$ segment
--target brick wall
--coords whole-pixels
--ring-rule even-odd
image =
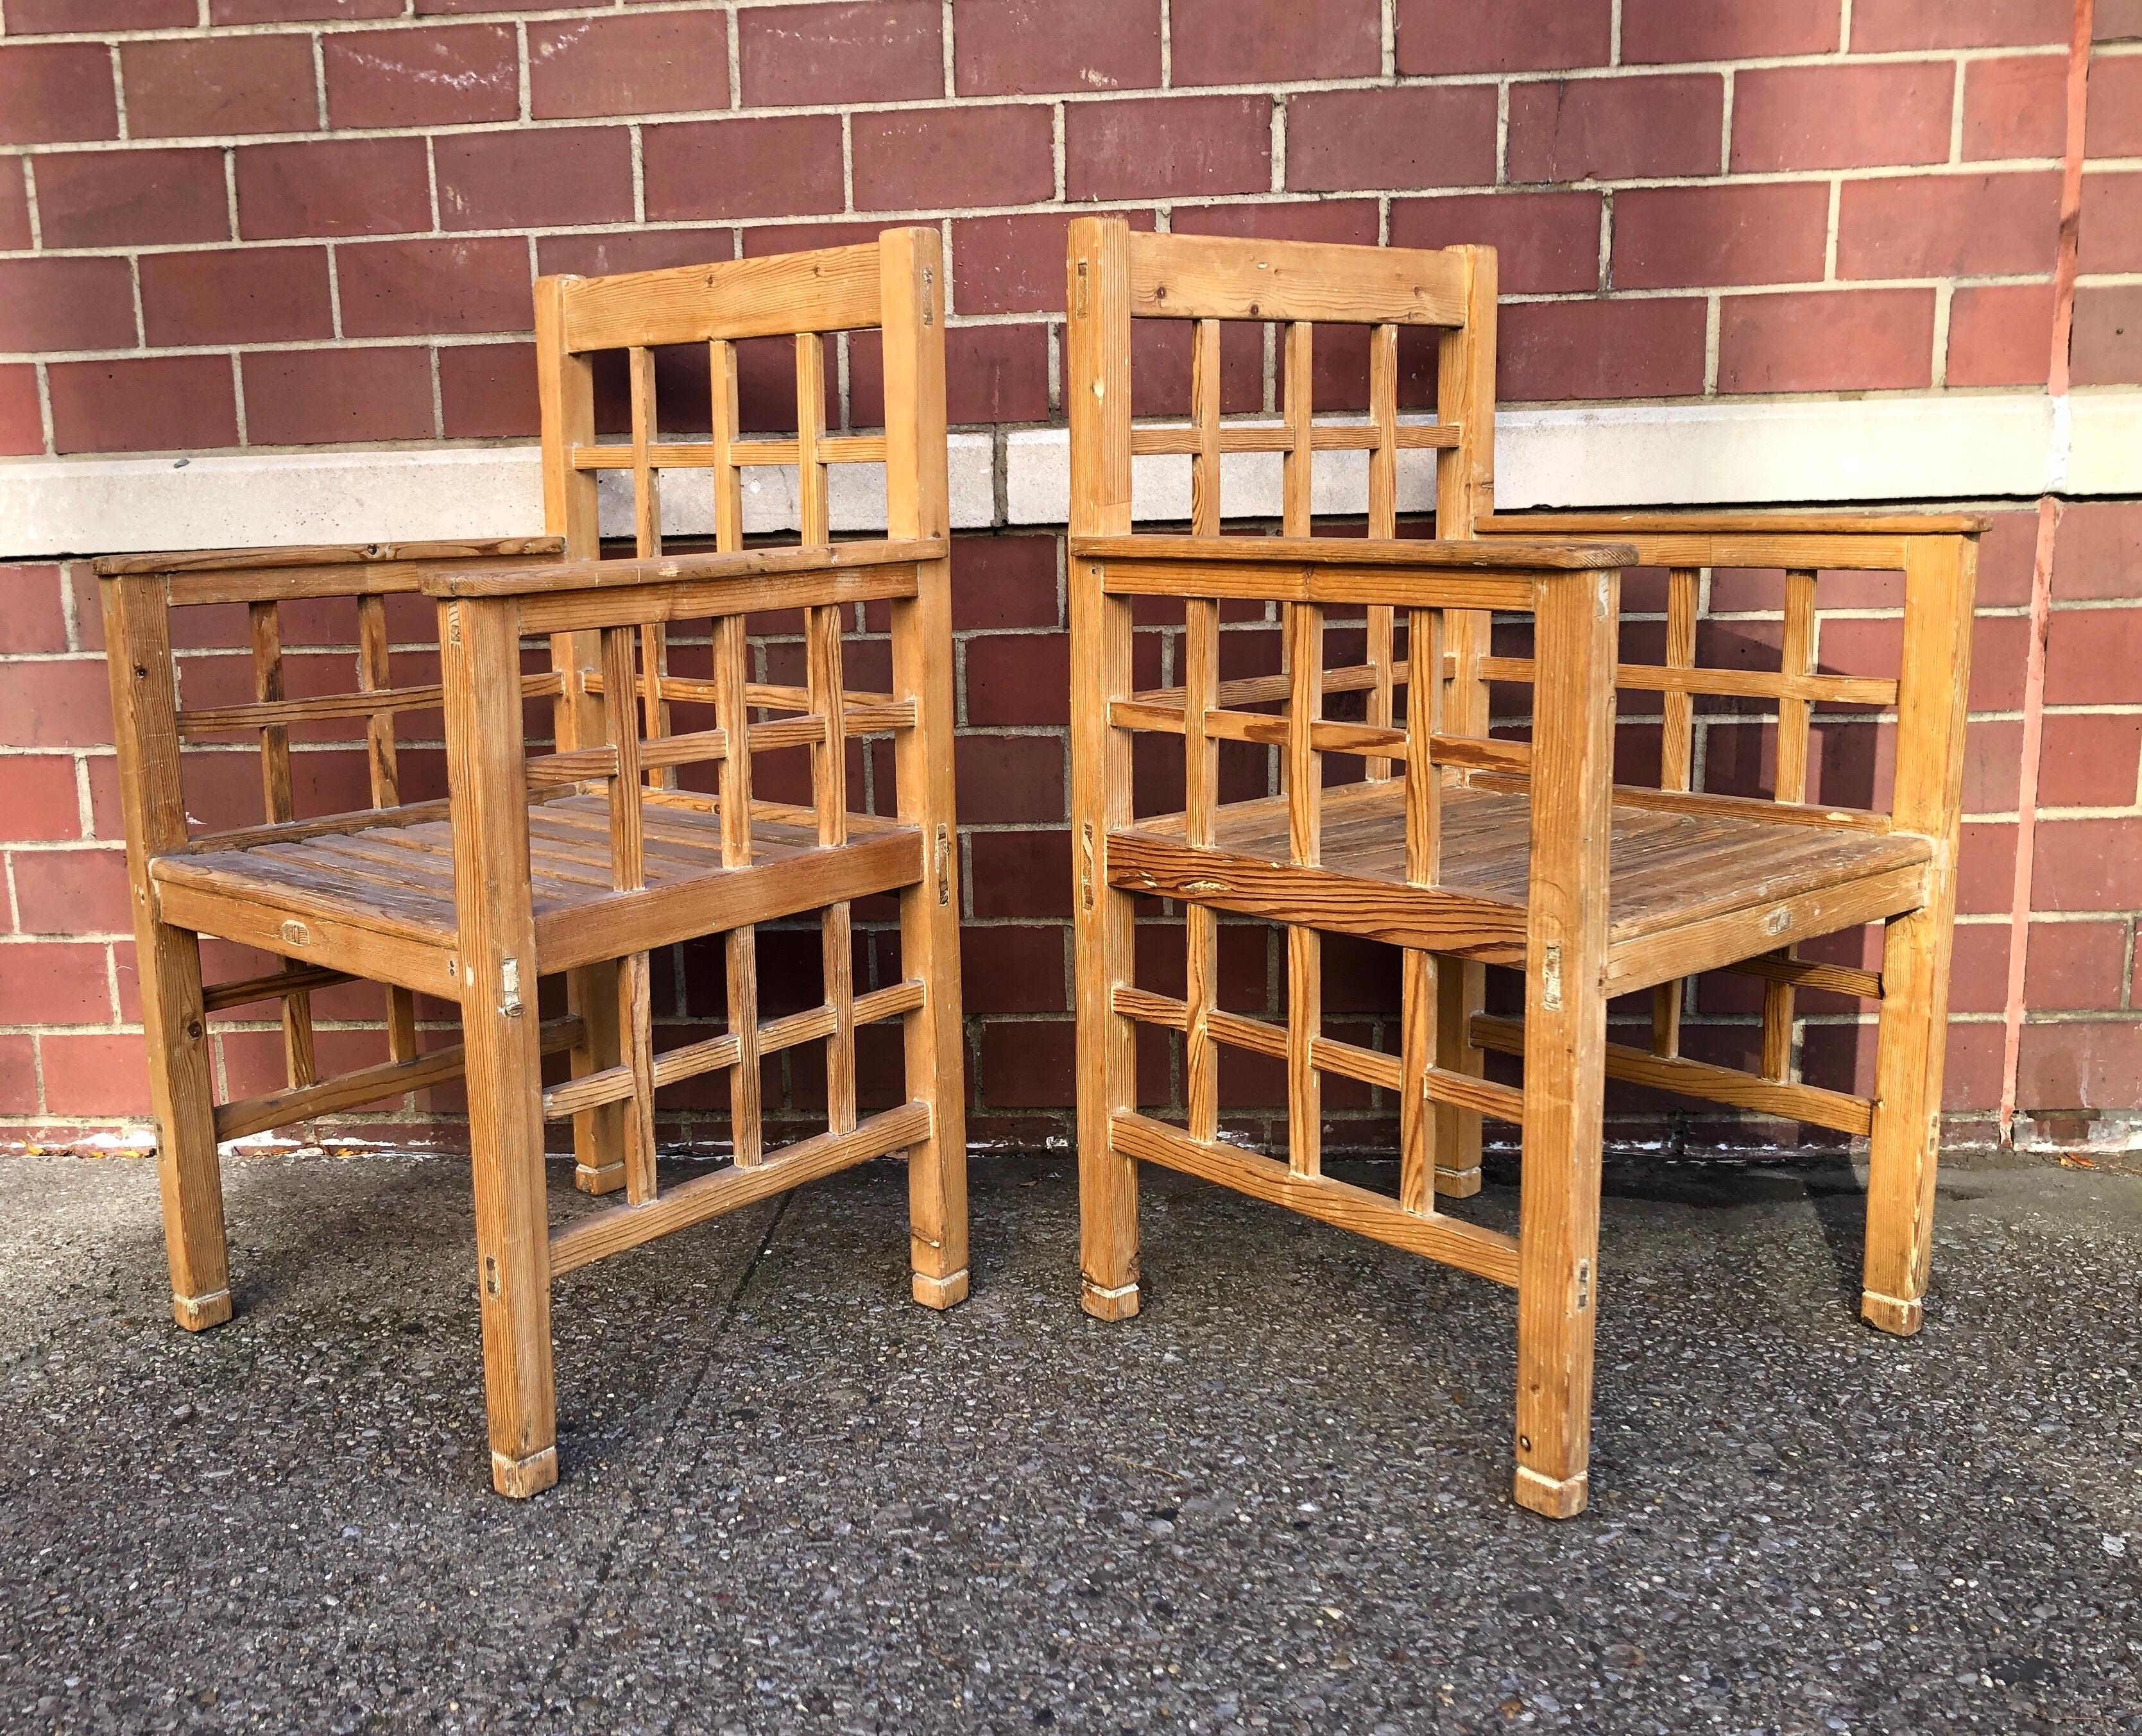
[[[537,428],[526,284],[534,272],[629,269],[852,239],[891,221],[941,221],[953,261],[948,335],[954,422],[984,430],[1057,422],[1065,215],[1099,206],[1177,230],[1501,248],[1505,402],[1742,400],[1775,394],[2021,395],[2043,389],[2049,355],[2069,0],[1511,0],[1463,7],[1428,0],[881,0],[782,5],[684,0],[0,0],[0,454],[46,463],[78,456],[526,441]],[[0,569],[0,831],[7,903],[0,946],[0,1113],[17,1137],[139,1115],[145,1097],[92,584],[64,561]],[[2051,1119],[2142,1104],[2142,984],[2138,984],[2142,505],[2095,499],[2068,506],[2056,549],[2021,1083],[2022,1107]],[[1022,1141],[1062,1133],[1069,1092],[1062,555],[1054,533],[1007,530],[961,539],[956,557],[970,1060],[980,1134]],[[1998,1097],[2034,513],[2010,500],[1985,555],[1950,1107],[1974,1127]],[[2142,10],[2099,0],[2072,366],[2085,392],[2142,385]],[[1865,1080],[1871,1033],[1810,997],[1809,1077]],[[324,997],[331,1060],[373,1056],[369,1001]],[[271,1044],[256,1030],[226,1041],[231,1083],[252,1080]],[[1269,402],[1271,362],[1249,356],[1236,388]],[[867,387],[842,370],[841,417],[867,421]],[[1375,973],[1364,970],[1360,1022],[1381,1035]],[[1727,1038],[1750,1010],[1729,999],[1708,1009]]]

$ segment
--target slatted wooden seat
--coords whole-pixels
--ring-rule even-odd
[[[1977,518],[1755,515],[1498,517],[1492,512],[1495,255],[1478,247],[1435,253],[1134,234],[1118,219],[1071,225],[1065,395],[1072,424],[1071,621],[1083,1306],[1102,1319],[1139,1309],[1136,1164],[1160,1162],[1518,1289],[1517,1500],[1556,1517],[1587,1502],[1603,1086],[1613,1077],[1868,1137],[1870,1171],[1864,1318],[1892,1332],[1917,1329],[1924,1286],[1940,1092]],[[1323,935],[1355,935],[1402,949],[1399,1053],[1340,1039],[1323,1019]],[[1794,1078],[1797,989],[1854,994],[1881,1004],[1875,1094],[1868,1097]],[[1815,594],[1825,571],[1863,587],[1869,575],[1901,575],[1896,676],[1823,672]],[[1324,1173],[1325,1073],[1395,1094],[1400,1162],[1392,1195]],[[1883,720],[1896,740],[1890,806],[1809,801],[1816,708]],[[1698,665],[1703,591],[1735,570],[1772,570],[1780,627],[1777,668]],[[1680,1053],[1686,979],[1720,969],[1764,982],[1761,1067],[1750,1072]],[[1218,1004],[1221,917],[1285,925],[1286,1021],[1276,1023]],[[1269,1157],[1223,1138],[1218,1070],[1223,1047],[1285,1063],[1288,1148]],[[1133,423],[1131,330],[1134,318],[1192,322],[1189,421]],[[1221,328],[1226,320],[1276,323],[1283,372],[1276,417],[1221,417]],[[1708,732],[1747,719],[1697,713],[1697,701],[1769,708],[1774,762],[1767,796],[1698,788]],[[1481,1117],[1522,1127],[1521,1224],[1513,1236],[1450,1209],[1478,1188]],[[1281,535],[1226,534],[1221,518],[1222,458],[1251,451],[1283,455]],[[1367,327],[1367,416],[1320,422],[1310,400],[1320,326]],[[1320,453],[1365,453],[1366,535],[1312,535],[1313,465]],[[1180,996],[1138,984],[1131,942],[1140,896],[1181,910],[1188,959]],[[1188,457],[1190,534],[1132,532],[1133,471]],[[1130,746],[1139,731],[1182,738],[1182,811],[1138,812]],[[1619,646],[1623,570],[1666,567],[1663,660],[1643,661],[1650,621]],[[1433,422],[1399,417],[1399,331],[1434,330],[1438,405]],[[1181,1111],[1155,1114],[1135,1063],[1141,1023],[1180,1045]],[[1402,454],[1433,453],[1436,539],[1398,536]],[[1886,926],[1880,971],[1801,959],[1797,943],[1874,921]],[[1617,689],[1622,729],[1656,732],[1658,787],[1613,782]],[[1607,1042],[1607,999],[1654,989],[1648,1044]],[[1483,1013],[1483,969],[1524,973],[1523,1021]],[[1273,775],[1223,785],[1220,752],[1270,751]],[[1138,629],[1156,637],[1166,686],[1133,686]],[[1521,1087],[1486,1076],[1488,1049],[1523,1057]],[[1281,668],[1222,675],[1231,651],[1238,666],[1276,639]],[[1325,653],[1342,629],[1355,660]]]
[[[549,1309],[554,1276],[858,1161],[903,1150],[909,1159],[914,1296],[943,1309],[966,1295],[963,1093],[951,806],[949,593],[940,244],[933,229],[899,229],[873,244],[605,279],[543,279],[536,287],[548,539],[483,545],[232,551],[106,560],[101,574],[176,1317],[197,1329],[231,1314],[216,1143],[459,1078],[467,1085],[494,1484],[505,1494],[533,1494],[557,1477]],[[236,604],[249,612],[254,698],[244,703],[181,708],[174,671],[171,617],[190,605]],[[190,836],[180,782],[180,742],[236,734],[260,739],[267,823]],[[664,1187],[655,1171],[654,1092],[711,1073],[728,1076],[733,1163]],[[649,954],[715,934],[725,937],[727,1030],[657,1051]],[[316,819],[294,818],[290,729],[362,721],[373,806]],[[317,1077],[310,995],[353,978],[387,984],[389,1061],[337,1078]],[[266,1000],[283,1009],[288,1087],[215,1104],[206,1019]],[[357,689],[295,698],[288,693],[283,606],[357,599]],[[822,934],[822,1003],[778,1018],[760,1015],[755,928],[815,912]],[[828,433],[824,416],[827,334],[881,330],[886,426],[882,433]],[[738,343],[775,335],[793,341],[798,432],[793,438],[743,438],[737,386]],[[807,1044],[825,1055],[825,1129],[769,1150],[760,1093],[767,1058]],[[709,440],[658,438],[654,348],[703,343],[714,386]],[[793,545],[745,548],[740,475],[758,464],[795,468],[802,534]],[[827,466],[856,461],[884,467],[888,535],[836,545],[830,537]],[[664,468],[705,472],[715,501],[712,550],[664,554],[658,480]],[[447,796],[402,802],[395,718],[442,711]],[[884,1020],[902,1029],[906,1100],[869,1115],[858,1107],[856,1031]],[[398,594],[433,599],[437,638],[404,650],[437,656],[437,683],[395,686],[386,604]],[[852,902],[881,893],[899,898],[898,974],[858,990]],[[544,1183],[544,1122],[570,1118],[580,1188],[624,1201],[550,1223]],[[852,690],[843,678],[843,639],[867,604],[888,620],[891,691]],[[630,440],[596,441],[593,357],[625,351]],[[596,476],[610,469],[630,477],[634,553],[600,559]],[[239,941],[279,957],[273,974],[203,989],[200,937]],[[891,737],[891,812],[857,812],[848,750],[867,737]],[[801,683],[753,679],[756,634],[784,616],[800,624]],[[755,794],[753,763],[784,751],[808,757],[806,802]],[[459,1004],[461,1043],[420,1048],[416,994]],[[702,621],[707,675],[671,670],[673,634]],[[525,747],[525,707],[548,701],[555,745]],[[538,1018],[538,979],[565,978],[567,1013]],[[542,1058],[569,1052],[571,1075],[544,1089]],[[711,788],[687,787],[679,768],[712,767]]]

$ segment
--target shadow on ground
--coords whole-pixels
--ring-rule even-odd
[[[1858,1197],[1847,1171],[1618,1171],[1605,1207],[1593,1511],[1557,1527],[1508,1504],[1514,1307],[1508,1292],[1214,1191],[1157,1176],[1145,1200],[1147,1312],[1110,1328],[1075,1310],[1075,1197],[1065,1164],[999,1160],[976,1166],[974,1300],[941,1318],[906,1302],[902,1176],[883,1163],[565,1280],[555,1307],[564,1481],[518,1506],[487,1492],[465,1165],[442,1157],[239,1159],[228,1167],[239,1318],[190,1340],[168,1323],[152,1167],[138,1161],[6,1159],[0,1331],[0,1729],[1192,1732],[2142,1730],[2142,1398],[2136,1387],[2142,1182],[2052,1170],[1966,1173],[1944,1191],[1927,1331],[1898,1343],[1855,1322]],[[1478,1215],[1507,1224],[1514,1200],[1491,1186]]]

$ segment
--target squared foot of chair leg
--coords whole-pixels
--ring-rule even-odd
[[[190,1297],[174,1295],[172,1307],[173,1317],[179,1325],[190,1331],[200,1331],[226,1323],[231,1319],[233,1312],[232,1299],[227,1288],[204,1295]]]
[[[1560,1519],[1575,1517],[1583,1512],[1588,1502],[1588,1472],[1557,1480],[1520,1465],[1516,1471],[1513,1497],[1519,1506],[1550,1518]]]
[[[966,1300],[970,1290],[970,1273],[965,1268],[941,1279],[917,1271],[912,1275],[911,1289],[914,1300],[921,1305],[937,1309],[947,1309]]]
[[[527,1498],[552,1487],[558,1480],[558,1461],[555,1444],[526,1457],[516,1460],[494,1451],[492,1454],[492,1478],[495,1489],[501,1495],[514,1498]]]
[[[1923,1309],[1922,1301],[1901,1300],[1870,1290],[1863,1290],[1862,1318],[1867,1324],[1891,1334],[1908,1337],[1918,1333],[1923,1323]]]
[[[1111,1288],[1101,1287],[1082,1279],[1081,1305],[1086,1313],[1097,1319],[1108,1321],[1124,1321],[1137,1315],[1140,1308],[1139,1286],[1134,1284]]]
[[[1476,1166],[1463,1171],[1436,1169],[1434,1181],[1436,1195],[1454,1198],[1468,1198],[1478,1194],[1482,1185],[1481,1170]]]
[[[605,1195],[623,1187],[625,1181],[624,1166],[620,1162],[600,1167],[576,1166],[574,1180],[575,1187],[580,1191],[593,1196]]]

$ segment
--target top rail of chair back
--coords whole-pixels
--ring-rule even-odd
[[[1467,318],[1467,269],[1463,249],[1430,250],[1212,237],[1161,236],[1133,230],[1127,246],[1133,317],[1439,326],[1463,326]]]

